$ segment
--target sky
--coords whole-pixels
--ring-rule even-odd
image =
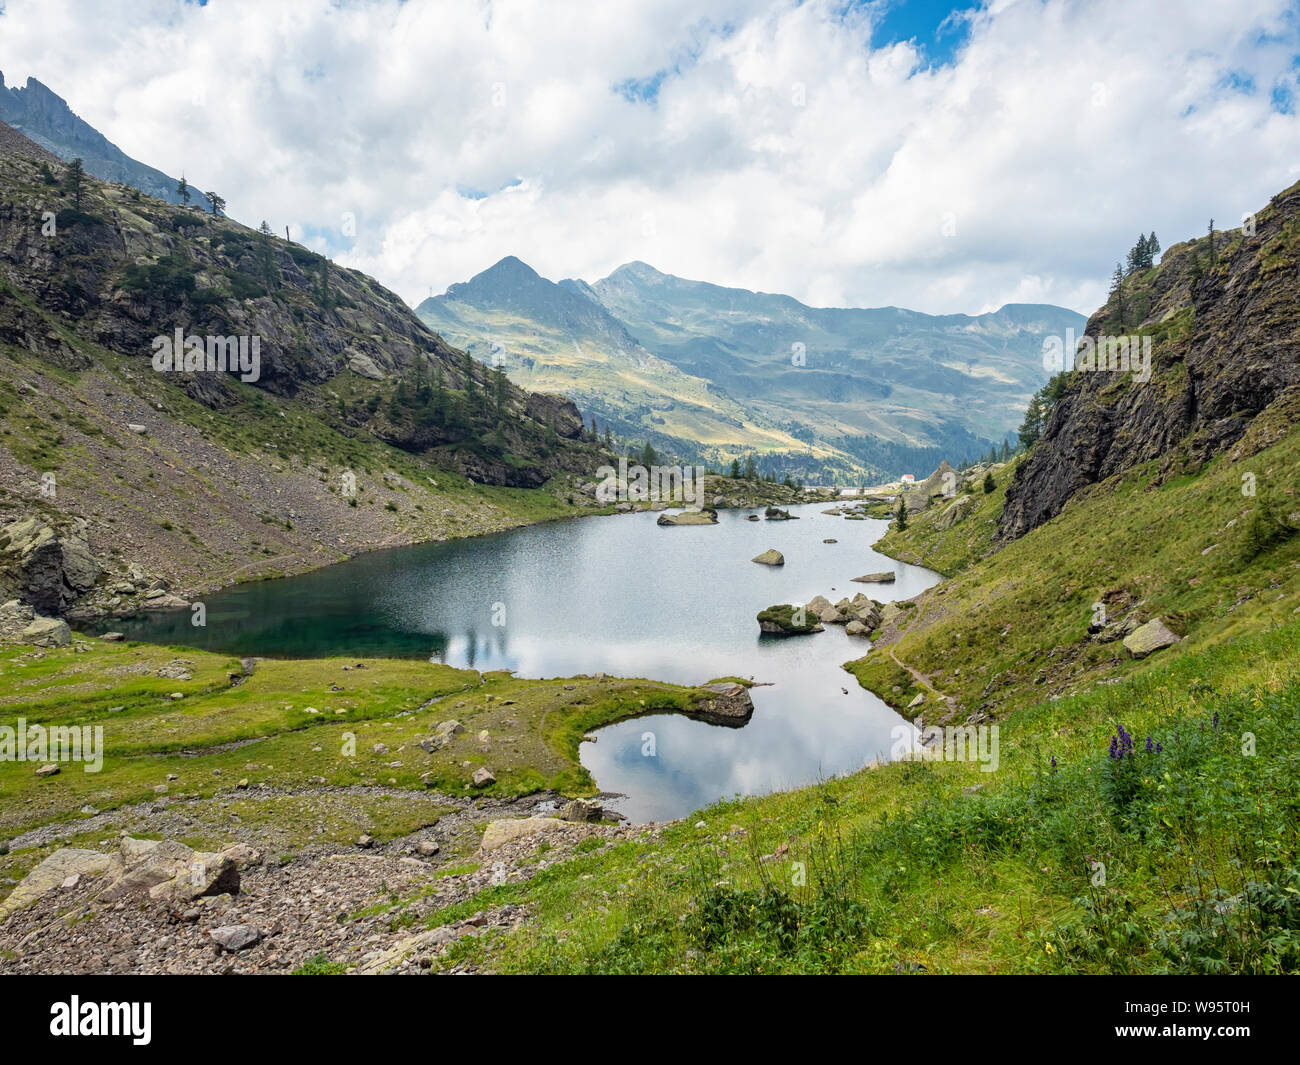
[[[980,313],[1010,302],[1058,303],[1088,314],[1102,302],[1110,273],[1140,233],[1155,230],[1164,245],[1239,221],[1300,177],[1300,18],[1296,0],[998,0],[961,4],[881,0],[355,0],[0,0],[0,68],[11,86],[35,75],[130,156],[224,195],[232,217],[272,228],[376,277],[412,304],[515,254],[547,277],[597,279],[632,259],[687,278],[790,295],[816,306],[901,306],[932,313]]]

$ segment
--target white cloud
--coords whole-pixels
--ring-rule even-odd
[[[331,3],[326,0],[214,0],[205,7],[168,0],[8,0],[0,17],[0,66],[11,85],[30,73],[67,98],[73,109],[134,157],[224,194],[235,217],[293,230],[343,263],[368,271],[413,302],[514,253],[548,276],[597,277],[633,258],[681,275],[794,295],[812,302],[974,312],[1017,300],[1057,302],[1088,312],[1101,300],[1110,268],[1141,230],[1156,229],[1165,245],[1202,231],[1209,216],[1230,225],[1292,180],[1300,118],[1270,107],[1275,84],[1296,85],[1297,26],[1285,0],[1209,4],[1002,0],[971,16],[968,40],[951,65],[927,67],[917,46],[871,41],[873,6],[841,15],[842,3],[655,0],[600,5],[543,0]],[[653,101],[616,91],[619,85],[658,86]],[[355,243],[340,230],[345,212],[358,219]]]

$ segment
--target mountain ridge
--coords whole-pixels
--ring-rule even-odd
[[[87,173],[102,180],[120,182],[134,187],[147,194],[174,204],[182,202],[176,192],[177,179],[131,157],[73,112],[65,100],[35,77],[29,77],[24,87],[7,86],[0,71],[0,119],[65,162],[81,157]]]
[[[1011,435],[1032,392],[1046,379],[1040,348],[1044,334],[1084,326],[1082,314],[1045,304],[1010,304],[980,315],[932,315],[900,308],[813,308],[788,295],[756,292],[676,277],[636,259],[594,282],[572,277],[551,283],[515,256],[508,256],[473,277],[419,303],[415,312],[429,325],[471,351],[489,350],[493,344],[516,380],[531,384],[540,380],[577,398],[584,409],[612,423],[618,434],[719,465],[755,451],[765,472],[849,483],[883,479],[937,464],[944,457],[976,456]],[[663,390],[625,379],[610,365],[632,349],[643,367],[652,356],[681,388],[697,389],[693,410],[664,407]],[[607,356],[606,365],[578,364],[566,353],[574,343],[590,342]],[[526,300],[497,283],[508,278],[527,290]],[[697,412],[716,403],[724,408],[701,423]]]

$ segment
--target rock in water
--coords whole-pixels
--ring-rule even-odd
[[[683,526],[716,524],[718,519],[715,511],[708,509],[703,510],[688,510],[675,514],[663,513],[657,520],[658,526]]]
[[[852,578],[852,581],[862,583],[893,583],[896,579],[896,574],[891,571],[882,571]]]
[[[751,561],[756,563],[773,566],[782,566],[785,562],[783,554],[775,549],[770,549],[754,557]]]
[[[1180,638],[1167,627],[1160,618],[1154,618],[1136,629],[1123,640],[1123,645],[1133,658],[1141,659],[1154,652],[1179,642]]]
[[[757,615],[761,633],[778,636],[792,636],[825,631],[817,616],[802,608],[787,604],[781,604],[767,608]]]
[[[743,724],[751,718],[754,710],[752,699],[748,690],[744,685],[733,681],[726,681],[704,685],[701,689],[706,695],[696,704],[695,711],[703,718],[725,724]]]

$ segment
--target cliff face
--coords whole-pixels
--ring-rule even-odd
[[[44,177],[37,162],[13,155],[0,162],[0,279],[22,297],[0,303],[0,341],[42,354],[71,370],[85,365],[90,356],[44,321],[50,315],[81,339],[137,361],[149,371],[155,338],[175,335],[258,337],[260,361],[254,389],[306,403],[346,434],[364,433],[412,453],[435,453],[437,462],[483,483],[536,488],[559,471],[590,472],[599,465],[586,442],[578,409],[563,397],[543,397],[522,391],[450,347],[420,322],[399,297],[357,271],[343,269],[308,249],[192,208],[175,208],[125,187],[88,180],[79,211],[64,188]],[[233,375],[193,371],[170,376],[193,399],[216,411],[233,411],[249,399],[249,389]]]
[[[43,612],[82,616],[170,605],[216,585],[321,566],[362,550],[494,531],[597,506],[581,484],[609,460],[566,397],[525,392],[448,345],[420,323],[398,297],[356,271],[343,269],[305,248],[193,209],[176,208],[125,186],[85,179],[79,207],[63,166],[8,126],[0,126],[0,604],[14,597]],[[188,336],[259,343],[256,374],[155,366],[155,341]]]
[[[103,180],[128,184],[152,196],[174,203],[179,202],[176,192],[177,179],[130,157],[72,111],[63,99],[35,78],[29,78],[24,87],[7,87],[0,72],[0,118],[58,158],[67,161],[80,157],[88,173]]]
[[[1167,248],[1159,265],[1128,277],[1123,288],[1124,317],[1115,296],[1088,320],[1086,336],[1140,336],[1151,340],[1150,379],[1142,382],[1140,373],[1074,369],[1044,428],[1043,435],[1009,487],[998,530],[1001,540],[1016,539],[1057,515],[1076,492],[1141,463],[1161,458],[1164,476],[1193,471],[1214,456],[1235,446],[1257,449],[1275,440],[1285,426],[1300,420],[1300,187],[1299,183],[1282,192],[1241,229],[1215,232],[1213,260],[1208,237]],[[1275,429],[1244,435],[1264,411]]]

